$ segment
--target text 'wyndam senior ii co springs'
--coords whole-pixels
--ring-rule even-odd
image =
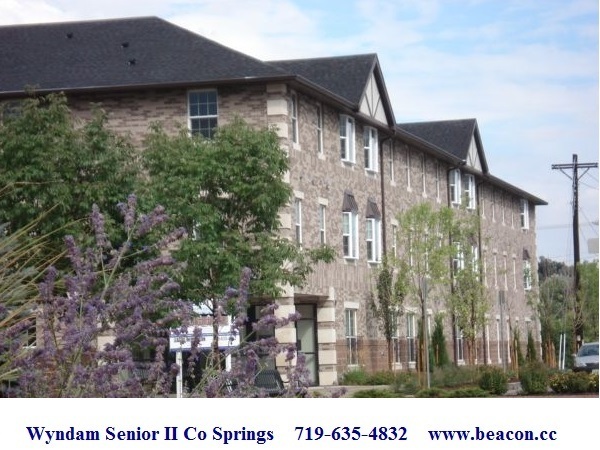
[[[228,430],[221,427],[214,427],[208,431],[195,426],[180,427],[176,426],[166,426],[162,429],[156,430],[145,430],[139,427],[133,430],[121,430],[113,426],[106,427],[103,431],[95,430],[78,430],[73,427],[63,430],[53,430],[38,426],[27,426],[26,429],[31,441],[38,441],[48,444],[59,441],[190,441],[216,441],[226,444],[237,441],[253,441],[258,444],[263,444],[274,439],[274,432],[270,430],[250,430],[245,427],[235,430]]]

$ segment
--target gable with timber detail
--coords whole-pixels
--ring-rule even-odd
[[[359,110],[363,114],[381,122],[386,124],[386,116],[384,108],[383,100],[380,94],[374,75],[372,73],[368,81],[361,101]]]

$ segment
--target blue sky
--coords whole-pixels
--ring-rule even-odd
[[[247,54],[264,60],[325,56],[374,52],[378,54],[397,122],[470,118],[477,118],[490,171],[495,175],[548,201],[549,205],[537,209],[538,255],[573,262],[571,179],[550,167],[556,163],[570,163],[575,152],[580,162],[597,162],[599,149],[598,74],[598,0],[374,0],[370,1],[274,0],[106,0],[0,0],[0,25],[11,24],[156,15]],[[594,259],[598,256],[588,252],[587,240],[598,236],[598,192],[598,169],[593,169],[581,178],[579,195],[581,259]]]

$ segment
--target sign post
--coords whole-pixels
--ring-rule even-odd
[[[183,351],[191,351],[195,333],[199,330],[196,334],[199,338],[198,343],[198,348],[202,351],[211,351],[214,338],[212,326],[190,326],[185,333],[172,331],[169,340],[169,350],[176,353],[176,363],[178,364],[179,370],[176,380],[176,388],[177,398],[183,398]],[[240,337],[238,332],[231,329],[230,324],[219,327],[218,336],[217,336],[219,348],[225,350],[239,347],[240,343]],[[226,371],[231,370],[231,354],[226,355]]]

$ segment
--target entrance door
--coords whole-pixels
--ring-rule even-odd
[[[310,385],[318,385],[318,370],[316,322],[316,305],[313,304],[295,305],[296,310],[302,317],[295,322],[296,326],[297,344],[298,352],[304,355],[306,368],[308,369],[310,380],[309,378]]]

